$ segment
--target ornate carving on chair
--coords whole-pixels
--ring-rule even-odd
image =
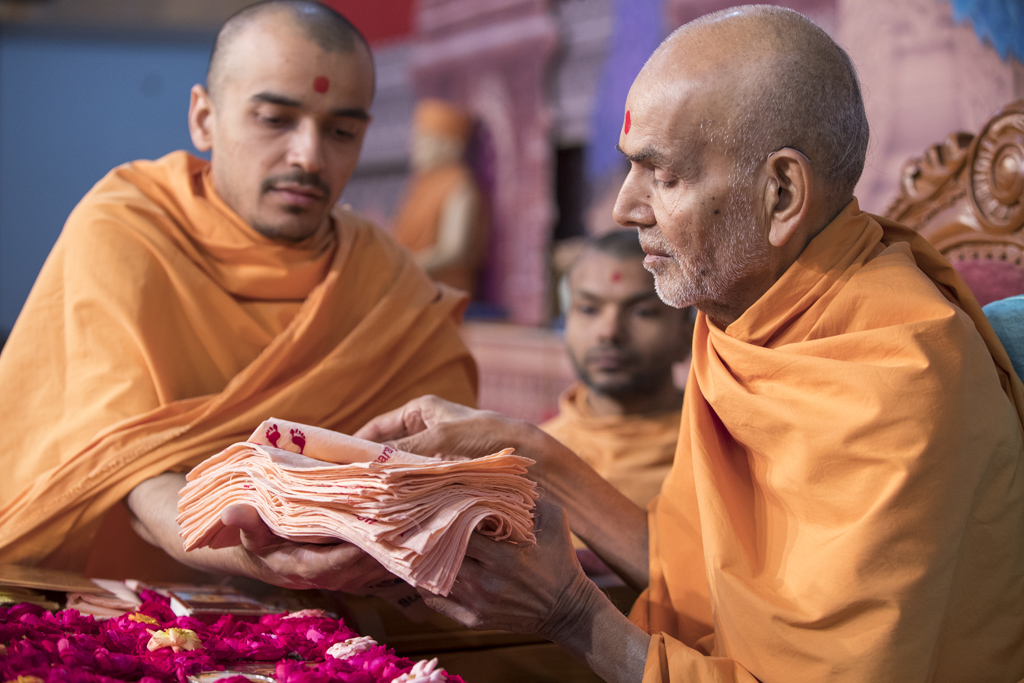
[[[1009,105],[987,122],[978,134],[953,133],[944,142],[932,146],[920,157],[910,159],[902,168],[899,194],[886,211],[886,215],[918,231],[957,268],[982,305],[1005,297],[1024,293],[1024,99]]]

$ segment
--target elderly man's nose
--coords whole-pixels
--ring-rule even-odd
[[[617,198],[613,211],[613,219],[619,224],[625,227],[648,227],[654,224],[654,214],[649,203],[649,189],[644,186],[638,173],[631,171],[624,181]]]

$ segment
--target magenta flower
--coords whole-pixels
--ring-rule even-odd
[[[278,663],[275,669],[275,678],[278,683],[332,683],[332,678],[327,674],[322,673],[313,668],[311,668],[300,662],[284,660]]]
[[[289,615],[266,615],[252,623],[226,614],[210,624],[191,617],[177,617],[169,610],[169,599],[152,592],[142,592],[143,603],[137,612],[101,622],[70,609],[53,614],[33,605],[0,606],[0,682],[33,676],[46,683],[117,683],[124,680],[145,683],[187,683],[188,676],[207,671],[222,670],[239,661],[276,661],[277,679],[283,683],[391,683],[393,679],[411,671],[414,663],[384,646],[374,646],[361,653],[347,648],[334,648],[342,658],[326,655],[327,649],[360,637],[342,622],[314,609]],[[168,644],[151,652],[147,647],[156,632],[168,634]],[[431,682],[462,683],[462,679],[435,669]],[[181,649],[194,641],[202,644],[202,649]],[[224,679],[230,683],[243,683],[243,677]]]
[[[136,656],[110,652],[104,648],[99,648],[95,653],[95,668],[104,674],[122,680],[130,680],[138,677],[143,668],[143,662]]]

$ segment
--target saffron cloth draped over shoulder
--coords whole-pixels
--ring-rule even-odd
[[[698,316],[677,458],[660,495],[650,506],[650,586],[634,608],[632,618],[652,634],[644,681],[1016,681],[1024,679],[1024,479],[1021,431],[1022,386],[975,300],[946,261],[911,230],[859,211],[855,200],[811,242],[799,259],[764,296],[724,331]]]
[[[678,438],[680,421],[678,409],[647,415],[615,415],[595,416],[587,404],[588,387],[577,381],[559,396],[560,413],[539,427],[565,445],[633,502],[644,508],[656,496],[672,464]]]
[[[82,570],[103,516],[141,481],[169,470],[186,470],[248,434],[270,415],[350,433],[371,418],[426,392],[471,405],[475,401],[476,369],[456,330],[466,299],[431,283],[402,249],[376,227],[346,211],[334,211],[332,229],[295,244],[272,241],[253,230],[214,193],[208,163],[178,151],[155,162],[137,162],[117,168],[95,186],[72,213],[32,291],[0,360],[0,409],[4,422],[0,464],[0,561]]]

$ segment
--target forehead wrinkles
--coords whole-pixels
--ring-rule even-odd
[[[706,147],[718,137],[713,119],[707,115],[702,89],[684,83],[649,81],[650,87],[636,88],[628,102],[634,126],[629,135],[622,136],[624,154],[633,162],[669,170],[684,178],[697,175],[702,167]]]
[[[753,30],[758,25],[748,21],[719,22],[680,33],[660,56],[657,66],[665,77],[687,83],[694,94],[699,94],[703,102],[704,115],[700,126],[708,144],[729,156],[742,155],[752,136],[758,137],[757,123],[765,109],[765,97],[771,90],[771,85],[779,83],[779,64],[783,55],[773,35]]]
[[[737,118],[735,111],[736,106],[749,102],[751,93],[769,77],[772,65],[777,57],[777,50],[768,49],[765,37],[746,30],[746,26],[727,26],[714,25],[680,30],[666,41],[645,66],[637,82],[653,93],[663,92],[679,100],[686,99],[690,108],[701,107],[703,118],[713,124],[709,133],[728,134]]]

